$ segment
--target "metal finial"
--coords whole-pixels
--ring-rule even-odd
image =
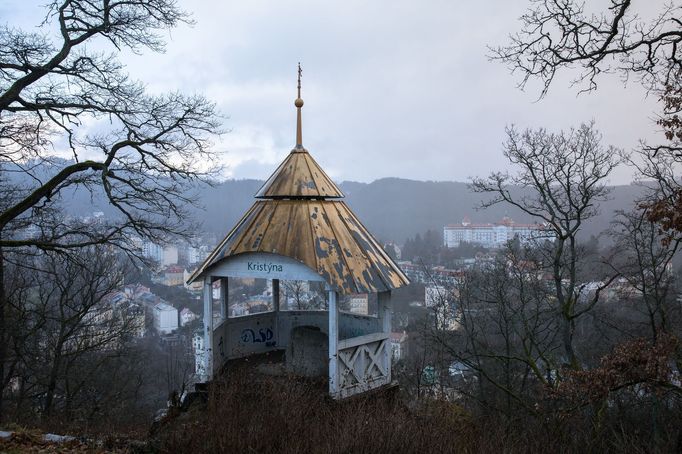
[[[302,70],[299,61],[298,66],[298,82],[297,86],[298,92],[298,96],[295,101],[295,105],[297,108],[297,129],[296,144],[296,148],[303,148],[302,143],[302,131],[301,108],[304,103],[301,97],[301,82]]]
[[[298,66],[298,86],[297,84],[298,92],[298,96],[297,96],[300,100],[301,96],[301,83],[302,71],[301,66],[299,61]]]

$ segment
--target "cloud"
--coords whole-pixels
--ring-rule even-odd
[[[598,92],[577,97],[569,74],[557,80],[548,97],[537,103],[537,86],[522,92],[515,87],[517,81],[502,64],[487,61],[485,46],[504,43],[507,35],[519,28],[517,19],[529,5],[528,0],[469,2],[438,0],[419,2],[404,0],[370,2],[355,0],[323,2],[308,0],[221,2],[183,0],[180,6],[194,13],[195,27],[182,26],[169,32],[166,54],[123,55],[123,59],[132,75],[144,81],[151,92],[178,90],[190,93],[202,93],[214,100],[227,118],[225,126],[232,131],[215,147],[227,153],[228,176],[266,178],[294,144],[296,63],[301,60],[304,70],[303,91],[304,143],[321,165],[336,179],[364,181],[390,176],[428,180],[462,180],[506,167],[501,152],[505,125],[565,129],[595,119],[607,143],[627,149],[636,147],[639,139],[653,136],[652,114],[658,107],[635,83],[625,88],[619,79],[604,77]],[[15,1],[15,7],[2,11],[7,21],[26,24],[28,7]],[[630,170],[622,170],[614,180],[626,183],[631,177]],[[33,24],[39,22],[43,12],[35,8]]]

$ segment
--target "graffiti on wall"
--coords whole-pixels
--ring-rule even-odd
[[[240,338],[242,343],[260,344],[262,343],[269,347],[275,345],[274,339],[274,334],[272,328],[260,328],[257,332],[253,329],[247,328],[242,331]]]

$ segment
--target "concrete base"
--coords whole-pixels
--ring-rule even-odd
[[[292,329],[290,340],[286,350],[285,359],[286,368],[287,372],[304,377],[328,377],[328,352],[329,348],[328,336],[317,327],[309,326],[300,326]]]

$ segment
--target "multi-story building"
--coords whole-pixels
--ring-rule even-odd
[[[160,245],[151,241],[143,241],[141,247],[143,256],[156,262],[162,262],[164,254],[163,246]]]
[[[392,332],[390,337],[391,341],[391,349],[393,361],[397,361],[401,359],[405,356],[405,348],[408,337],[407,333],[404,331],[400,332]]]
[[[146,332],[145,321],[145,313],[144,308],[134,303],[130,303],[125,310],[125,318],[128,320],[131,337],[140,338],[144,337]]]
[[[176,266],[168,266],[163,272],[163,276],[162,283],[167,286],[178,286],[184,284],[184,279],[185,271],[182,267]]]
[[[439,285],[449,287],[456,285],[464,275],[464,269],[472,264],[465,266],[461,269],[455,270],[451,269],[447,269],[442,266],[426,266],[422,264],[415,264],[411,262],[403,261],[397,262],[406,275],[407,275],[411,282],[420,283],[428,285]]]
[[[195,375],[201,376],[205,371],[206,352],[204,350],[204,343],[203,328],[199,329],[193,333],[192,342],[195,360]]]
[[[173,245],[168,245],[163,248],[162,255],[161,265],[164,266],[174,265],[178,263],[179,256],[177,247]]]
[[[424,291],[425,289],[425,299],[424,299],[426,307],[432,307],[445,304],[447,302],[451,299],[451,291],[442,286],[438,285],[426,285]]]
[[[187,262],[190,264],[194,264],[201,263],[208,255],[208,250],[207,246],[203,245],[198,247],[190,246],[186,247]]]
[[[511,218],[505,216],[499,223],[493,223],[473,224],[469,218],[466,216],[460,224],[452,224],[445,226],[443,231],[444,245],[449,248],[457,247],[462,243],[466,243],[477,244],[487,248],[503,247],[508,241],[518,238],[523,245],[531,241],[542,240],[554,241],[555,237],[553,233],[546,225],[537,223],[533,224],[523,224],[514,222]]]
[[[365,293],[363,294],[356,294],[350,295],[348,303],[349,312],[362,315],[369,315],[369,295]]]
[[[165,303],[159,303],[154,306],[152,311],[153,317],[153,323],[154,327],[159,334],[168,334],[179,328],[178,327],[178,313],[177,309],[170,305]]]

